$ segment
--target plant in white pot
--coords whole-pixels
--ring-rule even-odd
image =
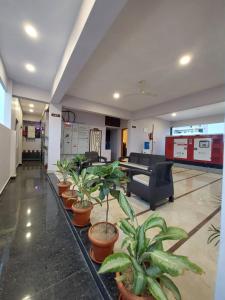
[[[139,225],[134,215],[133,210],[127,201],[127,215],[130,220],[121,220],[118,225],[125,235],[122,244],[122,248],[126,248],[126,251],[113,254],[107,257],[102,264],[99,273],[116,272],[116,282],[121,295],[121,299],[126,300],[145,299],[168,300],[167,291],[171,292],[176,300],[181,300],[181,295],[178,288],[170,277],[176,277],[182,275],[186,269],[198,274],[204,273],[201,268],[184,256],[176,255],[164,250],[163,242],[167,240],[177,240],[186,239],[188,235],[183,229],[175,227],[169,227],[163,218],[156,214],[150,215],[141,226]],[[158,228],[159,232],[147,239],[146,232],[154,228]]]
[[[106,200],[106,208],[105,221],[96,223],[91,226],[88,232],[88,237],[92,244],[90,253],[91,259],[100,264],[104,259],[105,257],[112,253],[114,245],[117,240],[119,235],[117,227],[113,224],[108,221],[109,215],[109,196],[111,195],[119,200],[121,192],[120,190],[116,190],[116,187],[120,187],[126,178],[125,174],[120,170],[119,166],[119,162],[115,162],[110,164],[100,166],[96,166],[88,168],[87,171],[88,173],[93,175],[96,177],[95,182],[98,186],[99,193],[98,197],[98,201],[103,202],[101,201]]]

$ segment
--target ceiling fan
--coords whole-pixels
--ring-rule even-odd
[[[123,95],[124,97],[135,96],[144,96],[157,97],[157,94],[152,92],[146,88],[146,80],[139,80],[137,84],[137,89],[138,87],[137,91],[136,91],[132,93],[128,93]]]

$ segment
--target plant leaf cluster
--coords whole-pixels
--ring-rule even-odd
[[[148,217],[142,225],[138,225],[137,220],[135,225],[128,213],[127,215],[131,220],[121,220],[118,225],[125,235],[121,246],[127,250],[123,252],[113,254],[107,257],[100,268],[99,273],[112,272],[121,272],[122,274],[119,280],[124,280],[123,272],[129,269],[128,268],[132,270],[132,292],[137,295],[140,296],[148,294],[153,296],[157,300],[168,300],[166,290],[169,290],[173,295],[176,300],[181,300],[181,295],[179,290],[171,278],[179,276],[183,274],[185,270],[188,270],[201,275],[203,272],[199,266],[189,260],[187,256],[176,255],[164,250],[163,242],[167,240],[179,240],[186,239],[188,236],[186,232],[182,229],[177,227],[169,227],[164,219],[157,214],[153,214]],[[147,231],[157,228],[157,233],[150,238],[147,237]]]

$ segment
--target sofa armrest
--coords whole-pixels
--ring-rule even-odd
[[[107,162],[107,158],[102,156],[99,156],[98,159],[99,161],[104,160],[102,161]]]

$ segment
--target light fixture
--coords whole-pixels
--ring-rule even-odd
[[[31,227],[32,223],[31,225],[31,222],[27,222],[26,227]]]
[[[187,65],[191,62],[192,58],[193,57],[189,54],[185,54],[187,55],[183,55],[181,58],[180,56],[179,63],[182,67],[183,66]]]
[[[24,30],[28,36],[34,39],[37,39],[38,37],[38,33],[35,27],[29,23],[24,23],[24,27],[23,25]]]
[[[33,109],[29,109],[29,112],[33,113],[35,111]]]
[[[25,66],[26,70],[30,72],[35,72],[36,70],[35,66],[29,63],[26,63]]]
[[[31,103],[30,102],[29,107],[33,108],[34,106],[35,105]]]
[[[114,92],[113,95],[114,100],[115,99],[119,99],[120,97],[120,93],[118,92]]]
[[[26,239],[30,239],[31,235],[31,232],[27,232],[26,235]]]
[[[177,114],[175,112],[171,114],[173,116],[171,117],[176,117]]]
[[[31,298],[31,296],[30,295],[26,295],[26,296],[21,299],[24,300],[30,300]]]
[[[27,210],[27,215],[30,215],[31,211],[31,209],[29,207]]]

